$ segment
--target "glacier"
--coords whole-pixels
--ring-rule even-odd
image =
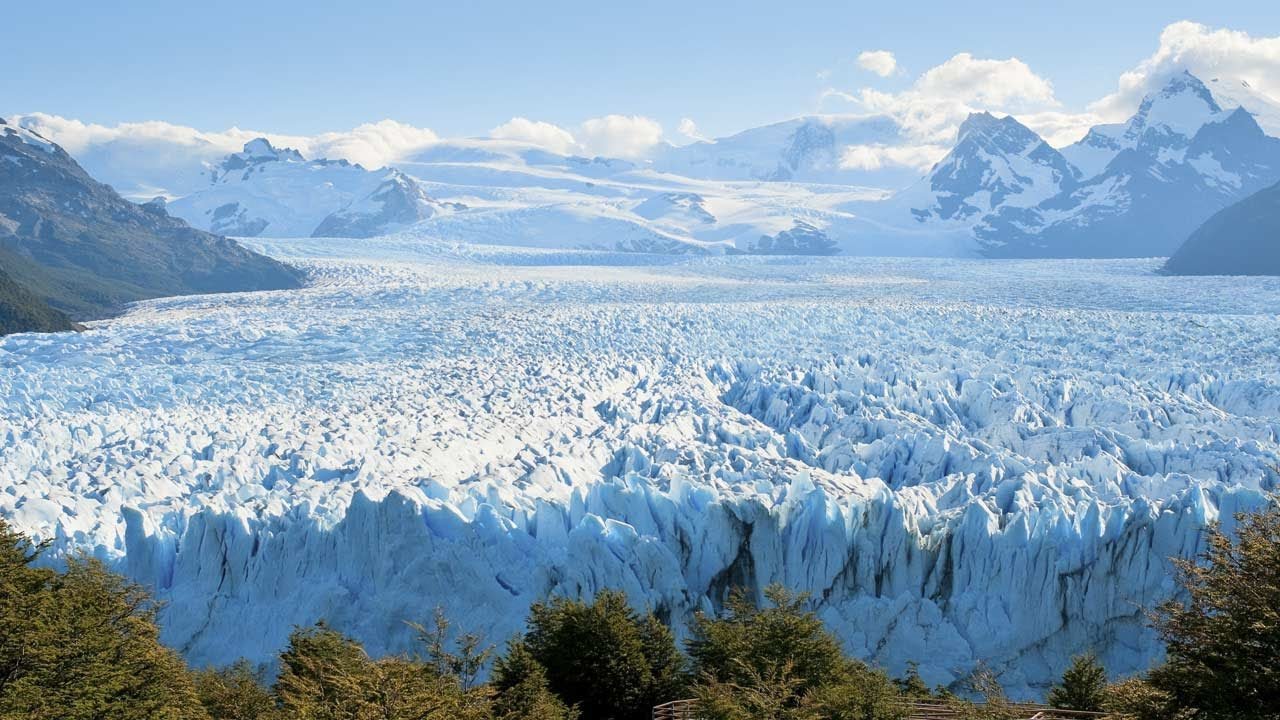
[[[63,553],[88,551],[153,589],[163,602],[163,638],[196,665],[272,660],[292,627],[324,619],[381,654],[410,647],[408,620],[422,621],[440,605],[459,627],[500,642],[520,631],[531,601],[618,587],[682,631],[697,610],[714,610],[732,587],[780,583],[812,593],[816,609],[852,652],[900,674],[914,660],[928,683],[953,683],[984,662],[1016,697],[1038,697],[1076,652],[1094,648],[1115,675],[1144,670],[1161,652],[1142,611],[1175,593],[1168,558],[1195,555],[1208,523],[1263,504],[1280,483],[1280,279],[1159,276],[1159,260],[983,260],[741,256],[693,257],[483,246],[404,234],[366,240],[253,238],[245,243],[307,269],[312,281],[304,290],[156,299],[82,332],[0,338],[0,513]]]

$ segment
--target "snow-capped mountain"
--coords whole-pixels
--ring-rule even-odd
[[[397,165],[429,189],[434,198],[465,203],[469,210],[431,219],[416,226],[411,232],[442,240],[548,248],[573,248],[671,253],[747,253],[782,254],[785,248],[800,254],[828,254],[848,249],[842,243],[863,237],[866,224],[834,206],[853,198],[880,197],[882,193],[862,188],[827,187],[777,182],[737,183],[689,178],[662,172],[649,165],[624,160],[557,155],[523,142],[479,138],[441,142]]]
[[[400,229],[455,207],[434,202],[413,180],[396,169],[369,170],[345,160],[305,159],[297,150],[275,147],[263,137],[246,143],[242,152],[232,154],[208,170],[208,186],[168,204],[169,212],[195,225],[220,234],[248,237],[266,235],[285,237],[311,236],[368,237]]]
[[[1168,255],[1211,214],[1280,179],[1280,140],[1266,135],[1246,108],[1223,109],[1203,82],[1187,72],[1171,78],[1161,90],[1145,98],[1135,115],[1124,125],[1099,126],[1061,154],[1081,171],[1082,179],[1031,208],[1006,203],[975,229],[975,235],[985,255],[1013,257],[1135,257]]]
[[[988,113],[977,113],[969,116],[960,127],[956,146],[916,187],[903,195],[910,200],[923,195],[923,200],[911,208],[912,215],[921,222],[939,221],[974,222],[1001,207],[1030,207],[1077,184],[1079,173],[1059,152],[1011,116],[997,118]]]
[[[851,146],[900,144],[903,140],[903,131],[897,122],[887,116],[856,116],[821,115],[803,117],[747,130],[728,137],[681,146],[664,146],[653,160],[654,170],[696,179],[730,181],[776,181],[900,187],[917,178],[917,169],[902,167],[881,167],[870,170],[844,162],[844,150]]]

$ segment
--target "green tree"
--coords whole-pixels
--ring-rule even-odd
[[[207,718],[183,661],[159,642],[155,618],[157,606],[144,589],[107,570],[99,561],[81,557],[70,558],[62,573],[31,567],[42,549],[0,520],[0,669],[0,718],[31,720],[165,719],[180,720]]]
[[[448,664],[438,665],[393,655],[373,662],[359,644],[321,623],[313,627],[294,630],[288,647],[280,656],[280,673],[274,689],[288,720],[489,720],[492,716],[492,692],[487,686],[463,690],[462,680],[450,671]]]
[[[721,617],[713,617],[700,614],[694,620],[688,649],[697,677],[741,684],[769,677],[779,677],[781,668],[788,666],[787,676],[798,680],[800,692],[826,682],[843,668],[845,660],[840,644],[827,630],[816,614],[805,609],[807,595],[792,593],[780,585],[772,585],[764,591],[769,605],[758,607],[743,590],[736,589],[731,592]]]
[[[513,641],[509,646],[506,654],[496,661],[492,678],[492,684],[496,694],[494,716],[500,720],[575,720],[578,716],[576,708],[569,708],[551,691],[545,669],[535,658],[523,641]]]
[[[45,546],[33,544],[25,535],[13,530],[0,518],[0,712],[4,711],[4,699],[10,695],[10,685],[29,674],[35,666],[38,656],[30,646],[35,638],[31,622],[40,615],[40,607],[47,602],[55,573],[48,568],[37,568],[32,565]]]
[[[859,662],[849,661],[841,673],[830,681],[811,690],[801,702],[801,708],[807,718],[815,720],[902,720],[908,716],[906,699],[886,674],[878,670],[874,670]]]
[[[298,720],[352,720],[370,717],[374,714],[372,706],[377,683],[374,665],[357,642],[333,630],[322,622],[312,627],[296,629],[290,636],[289,645],[280,656],[280,670],[275,686],[275,692],[286,714]]]
[[[1050,706],[1060,709],[1097,712],[1102,710],[1107,684],[1106,672],[1093,653],[1088,653],[1074,658],[1071,665],[1064,673],[1061,683],[1053,688],[1049,694],[1048,699]]]
[[[929,700],[934,698],[934,694],[920,676],[917,662],[912,661],[908,663],[907,674],[903,677],[894,681],[895,685],[903,695],[912,700]]]
[[[417,639],[424,649],[425,660],[439,677],[455,677],[462,690],[467,691],[474,687],[480,674],[491,658],[493,650],[491,646],[486,646],[481,636],[471,633],[463,634],[454,642],[455,650],[449,650],[450,623],[443,610],[437,606],[431,628],[411,621],[406,623],[417,632]]]
[[[678,697],[682,687],[682,661],[670,630],[650,615],[640,616],[631,609],[624,594],[607,590],[599,592],[592,603],[559,598],[532,606],[524,642],[531,654],[545,669],[550,687],[565,703],[578,706],[585,717],[602,720],[641,720],[648,718],[654,705]]]
[[[203,706],[211,717],[217,720],[284,720],[283,714],[278,710],[276,699],[262,681],[261,675],[246,661],[242,660],[226,668],[200,670],[194,674],[195,690]]]
[[[806,609],[807,597],[791,593],[780,586],[771,586],[764,591],[770,605],[758,607],[741,591],[732,592],[721,617],[697,616],[688,646],[698,680],[695,689],[702,714],[710,720],[733,720],[753,718],[781,718],[802,720],[888,720],[905,716],[904,697],[887,675],[844,656],[838,642],[813,612]]]
[[[1151,684],[1171,697],[1175,706],[1190,712],[1189,717],[1220,720],[1280,718],[1280,504],[1275,503],[1260,513],[1237,516],[1237,538],[1233,541],[1216,525],[1209,530],[1208,547],[1200,562],[1177,561],[1179,580],[1188,597],[1187,603],[1168,602],[1155,615],[1156,626],[1167,646],[1167,661],[1150,673]]]

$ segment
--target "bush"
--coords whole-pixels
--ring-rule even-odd
[[[1175,720],[1183,716],[1173,709],[1171,696],[1156,688],[1144,679],[1132,678],[1109,686],[1104,693],[1102,709],[1116,720]]]
[[[207,669],[194,674],[195,689],[201,703],[210,716],[216,720],[285,720],[278,710],[275,698],[262,682],[260,674],[246,661],[242,660],[225,669]]]

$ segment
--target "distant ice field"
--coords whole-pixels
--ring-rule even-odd
[[[694,610],[715,608],[731,586],[781,582],[814,593],[816,606],[853,652],[900,672],[914,659],[928,682],[954,682],[984,660],[1016,694],[1037,694],[1075,652],[1095,648],[1116,672],[1141,670],[1158,652],[1140,610],[1172,593],[1166,558],[1196,552],[1206,522],[1261,504],[1280,479],[1280,280],[1260,278],[1170,278],[1154,274],[1160,262],[657,256],[451,245],[403,235],[368,240],[252,240],[256,247],[309,270],[313,281],[305,290],[151,300],[80,333],[0,338],[0,513],[63,551],[85,548],[155,588],[165,602],[165,637],[198,664],[270,659],[293,626],[325,618],[382,652],[406,647],[405,619],[420,620],[442,604],[459,625],[501,641],[519,629],[530,601],[616,586],[682,628]]]

